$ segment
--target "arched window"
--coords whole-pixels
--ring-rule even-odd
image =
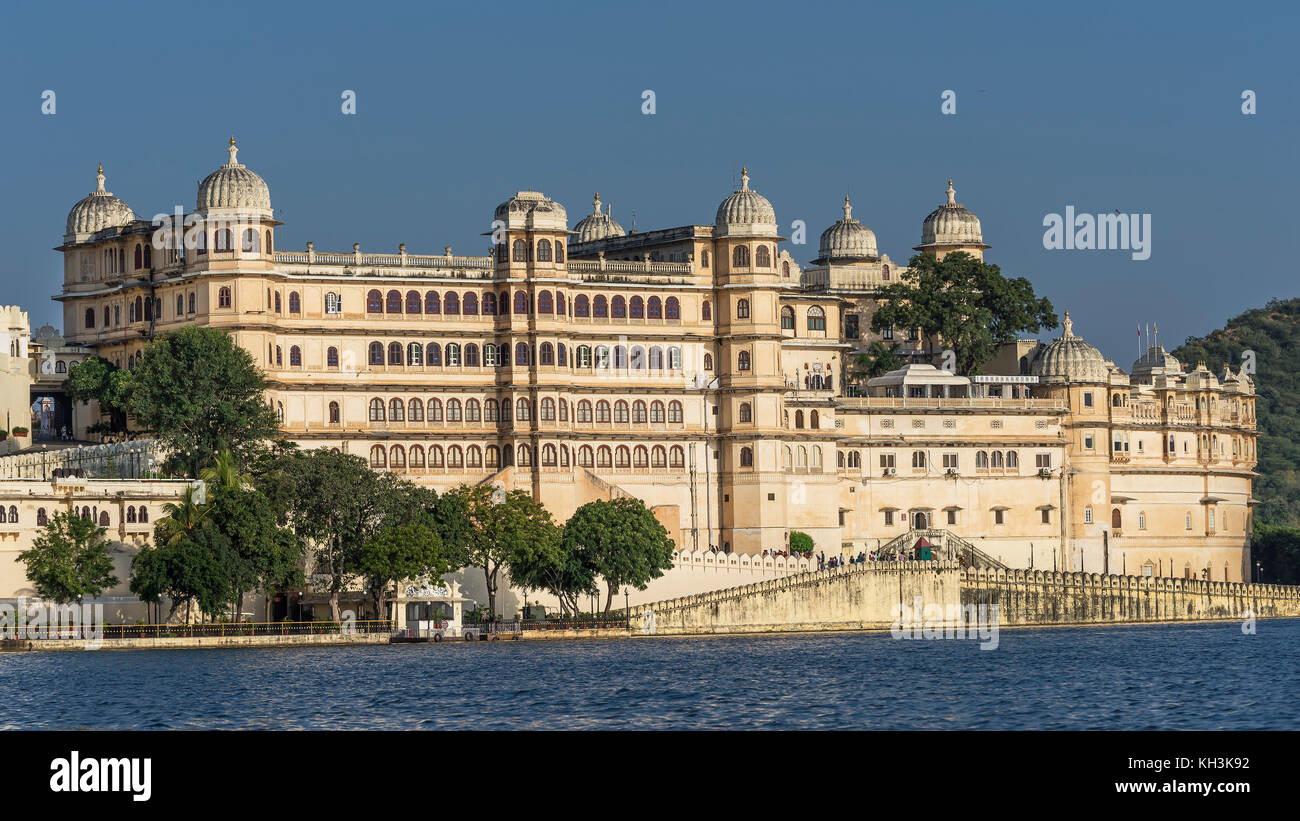
[[[804,414],[803,410],[796,410],[795,417],[795,429],[802,429],[804,426]]]
[[[518,446],[518,466],[523,467],[530,467],[532,463],[531,454],[531,448],[527,445],[522,444]]]
[[[449,343],[445,346],[444,353],[444,361],[446,366],[451,367],[459,367],[461,363],[460,346],[455,343]]]
[[[337,314],[341,313],[341,299],[340,295],[332,292],[325,293],[325,314]]]
[[[669,462],[670,468],[683,468],[685,463],[684,453],[684,449],[680,446],[673,446],[670,451],[670,457]]]
[[[422,400],[418,398],[412,398],[407,402],[408,420],[414,422],[420,422],[424,421],[424,406]]]
[[[537,246],[537,261],[542,262],[551,262],[551,242],[547,239],[543,238],[538,241]]]
[[[614,347],[614,366],[616,369],[623,370],[627,368],[628,364],[627,348],[623,345],[619,345]]]
[[[441,401],[437,398],[428,399],[427,408],[428,421],[433,422],[443,422],[443,406]]]
[[[464,365],[467,367],[478,367],[480,363],[479,358],[479,349],[477,345],[471,343],[464,346]]]
[[[807,316],[807,325],[810,332],[816,331],[825,332],[826,328],[826,320],[824,310],[818,306],[814,306],[808,309]]]
[[[215,238],[214,249],[217,251],[229,251],[233,250],[233,233],[228,229],[218,229],[215,233],[214,240]]]
[[[590,306],[589,299],[585,294],[581,294],[574,298],[574,316],[579,317],[588,317],[590,314]]]
[[[912,452],[912,467],[915,469],[924,469],[926,466],[926,452],[919,450],[917,450]]]
[[[710,300],[704,300],[702,304],[701,315],[703,320],[711,320],[711,304]]]
[[[557,240],[555,244],[555,261],[558,263],[563,263],[565,259],[565,252],[563,243]]]
[[[470,468],[481,468],[483,464],[483,460],[482,451],[479,446],[471,445],[467,451],[467,466]]]
[[[265,236],[266,252],[269,254],[273,252],[273,234],[271,229],[267,229],[265,232]]]
[[[556,407],[554,399],[547,397],[542,399],[540,406],[540,419],[543,421],[554,421],[556,417]]]
[[[416,445],[412,445],[409,450],[409,466],[413,469],[423,469],[425,466],[425,452],[422,446]]]
[[[587,400],[580,400],[577,406],[576,421],[580,423],[588,423],[592,422],[592,403]]]
[[[406,297],[406,313],[411,314],[421,314],[422,300],[419,292],[412,290],[407,292]]]
[[[396,422],[404,421],[405,416],[404,409],[404,402],[399,398],[392,398],[389,403],[389,421]]]
[[[466,421],[473,422],[480,422],[482,417],[480,402],[476,399],[471,399],[466,400],[465,407],[465,415]]]
[[[372,289],[367,294],[366,309],[368,313],[383,313],[383,303],[380,291]]]
[[[407,364],[414,366],[420,366],[423,362],[423,348],[421,344],[417,342],[413,342],[407,344]]]
[[[549,342],[544,342],[540,348],[540,355],[539,364],[544,365],[554,365],[554,350],[553,345]]]
[[[749,371],[751,366],[751,358],[749,352],[745,351],[741,351],[738,355],[738,371]]]
[[[381,421],[385,421],[385,413],[383,400],[379,398],[373,398],[369,404],[369,421],[374,422]]]
[[[256,252],[260,251],[259,235],[257,229],[245,229],[242,236],[241,247],[244,252]]]
[[[403,365],[403,349],[401,343],[397,342],[391,342],[388,348],[388,365]]]
[[[302,367],[302,356],[300,347],[296,345],[290,347],[290,367]]]
[[[629,421],[629,406],[627,401],[623,400],[617,400],[614,406],[614,423],[627,424]]]
[[[737,300],[736,311],[737,318],[742,319],[746,319],[750,317],[750,305],[748,299],[742,299]]]
[[[597,295],[593,302],[593,317],[603,318],[608,316],[608,303],[606,297],[602,295]]]
[[[557,452],[554,445],[546,444],[542,450],[542,465],[545,467],[554,467],[557,462]]]
[[[551,292],[547,290],[543,290],[538,293],[537,302],[537,312],[540,314],[551,314],[553,311],[553,304]]]
[[[497,301],[495,293],[490,291],[483,294],[483,315],[495,315],[497,311]]]
[[[387,293],[386,302],[386,312],[390,314],[398,314],[402,313],[402,295],[396,290],[391,290]]]
[[[1006,465],[1008,469],[1018,469],[1018,453],[1015,451],[1006,451]]]
[[[739,421],[745,423],[752,422],[752,406],[747,402],[745,403],[741,403],[739,410]]]
[[[430,367],[435,366],[441,366],[442,363],[441,348],[437,343],[429,343],[426,347],[425,365]]]
[[[681,348],[674,346],[668,349],[668,368],[671,370],[682,370],[682,355]]]
[[[1112,529],[1117,530],[1122,529],[1122,515],[1119,508],[1114,508],[1112,512],[1111,521]]]
[[[370,365],[384,365],[384,349],[382,343],[375,341],[368,346],[368,361]]]
[[[989,460],[988,453],[982,450],[979,450],[976,455],[976,469],[989,469]]]
[[[95,322],[96,316],[93,308],[89,308],[85,310],[84,323],[85,328],[90,329],[95,328]]]
[[[567,308],[565,296],[563,292],[557,291],[555,295],[555,313],[558,315],[567,315]],[[568,448],[563,448],[566,453]]]
[[[443,312],[447,315],[458,315],[460,312],[458,293],[449,291],[444,296]]]
[[[462,298],[462,312],[466,315],[478,315],[478,304],[477,295],[473,292],[465,292]]]
[[[45,508],[42,507],[37,509],[36,524],[40,527],[48,526],[48,516]]]
[[[680,303],[677,297],[668,297],[665,303],[665,317],[669,320],[676,320],[680,319]]]
[[[611,406],[609,402],[605,400],[599,400],[596,405],[596,422],[608,424],[611,420]]]
[[[669,403],[668,412],[668,419],[669,423],[680,424],[683,420],[683,406],[680,401],[674,400]]]
[[[522,239],[516,239],[513,243],[512,261],[516,262],[526,262],[528,254],[528,244]]]
[[[629,314],[632,319],[641,319],[645,318],[645,303],[641,296],[633,296],[629,303]]]
[[[665,421],[665,406],[663,402],[655,400],[650,404],[650,423],[661,424]]]
[[[529,302],[527,294],[522,290],[517,290],[514,297],[513,314],[522,316],[528,314]]]
[[[99,516],[98,523],[100,527],[108,527],[110,523],[109,515],[107,511],[100,511]],[[17,512],[16,507],[10,506],[10,520],[16,522],[17,520]]]
[[[515,364],[519,366],[528,366],[529,353],[527,344],[523,342],[516,343],[515,352]]]
[[[136,509],[134,506],[127,506],[126,511],[126,523],[133,524],[137,522]]]
[[[741,467],[753,467],[753,450],[749,447],[742,447],[740,454],[740,463]]]
[[[781,309],[780,318],[781,330],[795,331],[795,317],[793,307],[786,306]]]
[[[611,302],[611,314],[613,318],[627,318],[626,302],[622,296],[614,296]]]
[[[782,274],[784,278],[790,278],[790,266],[789,261],[782,261]]]
[[[819,416],[819,412],[813,409],[810,413],[810,428],[815,429],[820,429]]]
[[[425,314],[441,314],[441,299],[439,293],[435,291],[428,291],[425,295]]]
[[[763,245],[759,245],[756,250],[755,255],[755,259],[756,267],[762,267],[764,268],[771,267],[770,253],[767,246]]]
[[[748,247],[742,245],[736,247],[733,251],[733,267],[748,267],[750,264],[750,253]]]
[[[339,402],[331,401],[328,407],[328,418],[330,424],[339,424],[341,418]]]
[[[615,467],[619,469],[627,469],[631,467],[630,452],[628,446],[619,446],[615,451]]]
[[[386,452],[383,446],[377,444],[371,447],[370,456],[370,466],[373,468],[387,468],[387,463]]]
[[[662,319],[663,313],[662,302],[658,296],[653,296],[648,300],[647,307],[647,316],[651,319]],[[637,318],[636,308],[639,297],[636,297],[633,303],[633,316]]]
[[[143,249],[140,243],[136,243],[134,251],[134,269],[140,269],[143,265]]]
[[[991,454],[991,467],[995,469],[1001,469],[1005,467],[1003,452],[994,450]]]
[[[429,467],[440,469],[444,467],[444,452],[441,446],[435,445],[428,448]]]
[[[446,408],[446,421],[451,422],[458,422],[462,421],[462,405],[459,399],[452,398],[447,401]]]

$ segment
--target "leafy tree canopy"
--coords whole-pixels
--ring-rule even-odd
[[[665,528],[639,499],[623,497],[609,501],[599,500],[579,507],[564,528],[564,542],[568,550],[583,549],[590,554],[596,572],[606,581],[607,589],[605,611],[609,610],[616,592],[625,586],[632,586],[644,591],[650,580],[662,576],[664,571],[671,568],[674,545]]]
[[[89,596],[93,597],[118,583],[107,548],[106,529],[74,513],[60,512],[55,514],[28,550],[21,552],[16,558],[26,566],[26,574],[42,598],[65,604]]]

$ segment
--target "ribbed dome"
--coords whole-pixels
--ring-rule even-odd
[[[839,260],[849,261],[858,260],[875,260],[879,257],[875,234],[852,217],[852,208],[849,197],[846,195],[843,206],[844,217],[823,232],[820,239],[818,264]]]
[[[715,223],[718,236],[777,236],[778,230],[774,209],[768,200],[749,188],[747,169],[742,169],[742,187],[723,200],[717,210]]]
[[[548,198],[542,192],[519,190],[515,196],[497,206],[494,212],[494,219],[503,221],[508,229],[518,229],[567,230],[567,212],[562,205]]]
[[[979,219],[971,212],[955,201],[955,191],[950,179],[946,190],[947,202],[929,214],[924,221],[920,248],[938,245],[974,245],[983,246],[982,232]]]
[[[593,213],[585,217],[575,225],[574,230],[577,234],[576,241],[582,243],[603,239],[609,237],[620,237],[625,236],[626,232],[620,224],[613,220],[609,214],[603,213],[599,195],[595,193]]]
[[[1072,321],[1067,310],[1064,315],[1062,335],[1041,350],[1031,365],[1031,374],[1046,382],[1108,382],[1109,368],[1104,357],[1098,349],[1073,334]]]
[[[234,137],[230,139],[228,163],[207,176],[199,185],[195,209],[201,212],[217,209],[234,209],[260,212],[264,216],[271,217],[271,203],[268,187],[263,178],[236,161],[237,149]]]
[[[127,203],[105,190],[105,178],[100,164],[97,176],[97,189],[76,203],[67,216],[65,235],[71,236],[92,234],[107,228],[124,226],[135,220],[135,215]]]
[[[1150,345],[1143,356],[1134,362],[1131,372],[1134,377],[1141,375],[1148,375],[1154,372],[1170,372],[1181,373],[1182,365],[1177,358],[1167,352],[1161,345]]]

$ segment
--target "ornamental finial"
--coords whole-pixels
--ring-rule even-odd
[[[1063,326],[1063,338],[1073,337],[1074,335],[1072,331],[1073,323],[1070,317],[1069,312],[1067,309],[1064,313]]]
[[[950,178],[948,181],[948,186],[946,191],[947,201],[947,205],[955,205],[955,191],[953,187],[953,182]]]
[[[851,220],[852,209],[850,201],[850,198],[847,194],[844,199],[843,210],[845,222]]]
[[[742,167],[742,190],[749,190],[749,179],[747,171],[747,167]]]
[[[237,150],[235,138],[232,134],[230,139],[228,151],[229,155],[229,160],[228,165],[233,166],[237,165],[237,161],[236,159],[238,148]]]
[[[598,192],[596,192],[594,198],[594,202],[593,204],[594,208],[593,215],[598,215],[602,214],[600,200],[600,196]]]
[[[102,162],[98,163],[97,180],[97,193],[105,193],[105,178],[103,173]]]

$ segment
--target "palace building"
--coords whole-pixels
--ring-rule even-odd
[[[149,339],[187,325],[221,328],[243,346],[265,372],[284,434],[304,447],[330,447],[439,490],[482,481],[528,490],[562,521],[587,500],[632,494],[653,508],[681,549],[753,554],[787,548],[791,531],[804,531],[826,555],[910,547],[919,536],[965,546],[983,561],[1008,566],[1249,579],[1250,490],[1255,460],[1254,392],[1248,375],[1185,368],[1155,345],[1126,374],[1076,334],[1067,312],[1062,336],[1045,345],[1025,340],[975,378],[934,369],[914,331],[870,332],[875,292],[906,270],[879,252],[874,232],[854,218],[848,198],[806,267],[784,243],[774,207],[742,173],[739,187],[722,200],[711,223],[629,233],[596,200],[592,211],[571,227],[565,207],[537,191],[520,191],[495,208],[493,246],[487,255],[388,253],[279,250],[268,184],[240,161],[232,138],[227,161],[199,183],[194,210],[156,242],[157,227],[106,190],[101,168],[96,189],[71,209],[63,240],[63,344],[131,368]],[[919,253],[988,251],[977,216],[958,203],[950,181],[945,202],[923,220]],[[901,343],[910,365],[862,386],[849,379],[857,352],[876,340]]]

